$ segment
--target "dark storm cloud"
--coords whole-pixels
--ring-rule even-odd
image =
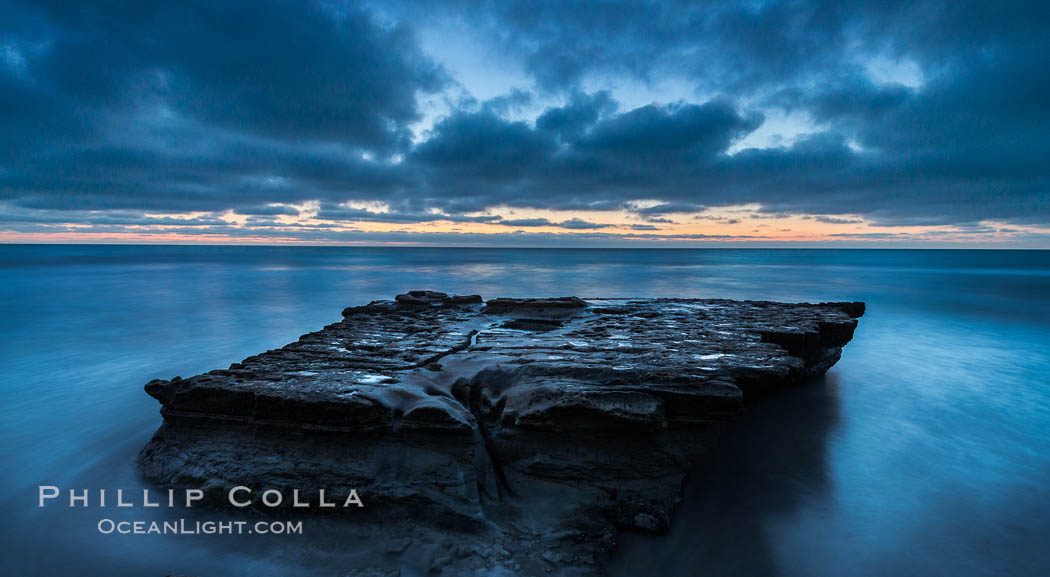
[[[474,180],[480,183],[511,183],[532,177],[551,157],[555,150],[553,141],[524,122],[509,122],[488,109],[475,113],[464,112],[454,114],[437,125],[430,138],[413,151],[412,157],[422,168],[435,170],[434,178],[448,178],[453,187],[459,185],[454,179]]]
[[[0,208],[7,223],[69,219],[101,226],[99,210],[129,222],[144,212],[233,211],[279,229],[273,217],[297,214],[294,208],[269,205],[321,201],[320,219],[335,223],[361,220],[407,224],[440,220],[583,230],[602,226],[580,220],[506,219],[475,215],[495,206],[628,212],[645,219],[733,204],[761,203],[762,215],[815,214],[832,223],[854,214],[881,225],[965,224],[985,220],[1044,225],[1050,222],[1050,109],[1044,103],[1050,91],[1050,6],[1032,3],[936,2],[679,2],[398,3],[385,6],[305,2],[0,2]],[[463,86],[419,46],[418,31],[452,20],[463,23],[480,44],[519,64],[533,84],[484,102],[449,95]],[[738,145],[777,112],[810,119],[803,135],[787,146],[754,148]],[[665,102],[629,107],[615,101],[616,80],[657,87],[668,78],[686,87]],[[412,137],[424,97],[443,98],[451,107],[426,133]],[[346,200],[383,201],[391,211],[378,213],[341,207]],[[532,106],[534,121],[521,116]]]
[[[24,205],[201,209],[232,208],[242,203],[350,196],[356,191],[383,194],[403,177],[361,159],[362,151],[381,157],[407,147],[408,124],[418,119],[416,94],[437,91],[446,79],[442,70],[420,52],[406,26],[380,26],[370,15],[356,8],[329,9],[314,3],[72,3],[4,3],[0,8],[0,147],[0,195]],[[280,175],[289,181],[284,193],[265,183],[269,175]]]
[[[729,103],[651,105],[616,114],[577,115],[578,110],[594,100],[592,96],[580,94],[565,107],[546,110],[535,126],[505,119],[486,110],[456,113],[438,124],[429,138],[409,155],[406,165],[420,168],[433,201],[455,211],[477,210],[497,204],[560,209],[623,210],[626,200],[655,195],[690,196],[689,186],[706,171],[715,169],[726,148],[736,139],[756,128],[762,121],[756,116],[744,117]],[[574,125],[573,130],[554,130],[544,120],[564,114],[576,118],[576,123],[558,123],[558,126]],[[667,212],[687,207],[696,208],[696,203],[666,203]]]
[[[730,100],[807,115],[817,123],[819,132],[791,148],[748,151],[704,165],[693,159],[654,158],[639,132],[635,150],[650,161],[650,173],[613,170],[607,182],[583,179],[585,171],[606,168],[594,158],[580,159],[573,176],[584,187],[563,187],[565,175],[557,172],[543,183],[574,195],[563,204],[570,205],[592,190],[596,196],[643,194],[625,185],[645,179],[663,201],[692,200],[700,203],[761,202],[773,210],[867,214],[886,224],[946,224],[991,218],[1045,224],[1050,218],[1047,200],[1050,150],[1050,110],[1042,103],[1050,90],[1050,37],[1046,36],[1050,6],[1025,2],[868,2],[810,2],[604,3],[600,5],[557,2],[487,4],[487,8],[460,15],[491,36],[509,54],[518,54],[543,90],[573,93],[585,79],[621,73],[644,82],[669,74],[691,83],[699,94],[720,93]],[[596,124],[592,113],[572,125],[575,135]],[[880,78],[869,70],[888,62],[891,70]],[[919,78],[905,78],[912,68]]]
[[[836,2],[623,2],[575,3],[550,0],[526,3],[490,2],[481,9],[455,10],[456,16],[467,20],[481,33],[486,34],[506,51],[518,55],[543,88],[554,91],[577,86],[589,73],[628,74],[647,79],[671,67],[710,79],[722,89],[793,78],[815,66],[824,67],[834,65],[834,51],[850,44],[845,30],[856,7]],[[423,10],[438,17],[447,15],[448,8],[430,3],[411,3],[412,10]]]
[[[601,118],[616,111],[618,105],[608,91],[601,91],[591,94],[576,91],[572,95],[568,104],[561,107],[549,108],[538,117],[535,124],[539,130],[553,133],[564,139],[571,140],[577,138],[586,130],[592,126]]]
[[[437,90],[443,81],[443,74],[416,49],[410,32],[402,27],[381,27],[367,14],[355,8],[330,9],[311,2],[199,2],[89,3],[45,2],[25,11],[46,25],[22,43],[43,42],[48,44],[28,67],[30,76],[42,86],[76,97],[82,105],[125,106],[163,106],[214,126],[288,139],[337,140],[386,151],[404,137],[403,124],[417,117],[415,90]]]

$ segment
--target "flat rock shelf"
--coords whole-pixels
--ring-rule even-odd
[[[756,301],[677,299],[492,299],[413,290],[394,299],[344,309],[343,319],[288,345],[192,378],[151,381],[145,391],[162,403],[163,424],[140,454],[140,469],[150,481],[169,488],[205,488],[209,503],[224,504],[227,490],[238,485],[300,493],[301,500],[316,503],[321,488],[337,502],[353,488],[366,506],[362,509],[296,508],[295,515],[342,515],[371,526],[389,542],[399,543],[408,533],[421,542],[446,537],[445,548],[430,553],[429,570],[464,573],[499,569],[509,574],[601,574],[601,557],[615,546],[617,530],[666,531],[685,477],[717,439],[718,427],[767,392],[817,377],[837,362],[864,311],[863,302],[796,304]]]

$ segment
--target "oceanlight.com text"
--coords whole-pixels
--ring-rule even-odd
[[[107,517],[98,521],[97,530],[103,534],[166,535],[243,535],[247,534],[286,535],[303,535],[303,521],[259,521],[254,523],[246,521],[190,521],[183,519],[164,521],[115,521]]]

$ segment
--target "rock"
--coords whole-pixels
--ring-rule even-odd
[[[397,569],[387,569],[375,567],[370,567],[351,571],[346,577],[401,577],[401,571]]]
[[[864,311],[864,303],[791,304],[753,301],[673,299],[483,299],[413,290],[393,300],[344,309],[343,319],[286,346],[192,378],[151,381],[145,390],[162,404],[164,423],[139,456],[144,476],[166,487],[203,487],[217,505],[233,485],[301,492],[301,499],[317,503],[320,489],[338,503],[353,489],[367,506],[334,511],[382,527],[416,524],[447,534],[470,533],[470,556],[440,556],[431,568],[484,567],[490,550],[507,562],[532,568],[555,559],[588,575],[596,571],[595,558],[615,543],[615,531],[626,527],[659,533],[667,529],[685,475],[712,444],[720,424],[766,393],[822,374],[837,361]],[[410,541],[396,541],[395,553],[405,552]],[[321,514],[317,507],[295,510],[296,514]]]
[[[396,302],[404,306],[448,306],[478,304],[483,303],[481,295],[456,295],[450,296],[445,293],[433,291],[421,290],[419,291],[412,291],[395,297]]]
[[[650,532],[656,532],[664,528],[658,519],[652,515],[645,513],[638,513],[634,519],[634,526],[639,529]]]
[[[586,307],[586,302],[576,297],[563,297],[561,298],[529,298],[525,299],[505,298],[499,298],[490,300],[486,303],[485,312],[489,314],[505,314],[513,312],[518,312],[532,317],[548,315],[553,316],[564,316]]]
[[[413,542],[412,538],[407,537],[403,538],[391,539],[385,543],[385,553],[393,553],[397,554],[405,552],[412,543]]]
[[[439,572],[445,567],[451,564],[452,560],[451,556],[443,555],[444,556],[435,557],[431,563],[429,567],[430,572]]]

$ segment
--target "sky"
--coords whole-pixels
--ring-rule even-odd
[[[775,2],[462,2],[451,0],[388,2],[235,1],[27,2],[0,0],[0,242],[67,242],[522,246],[774,246],[1050,248],[1050,4],[1034,2]]]

